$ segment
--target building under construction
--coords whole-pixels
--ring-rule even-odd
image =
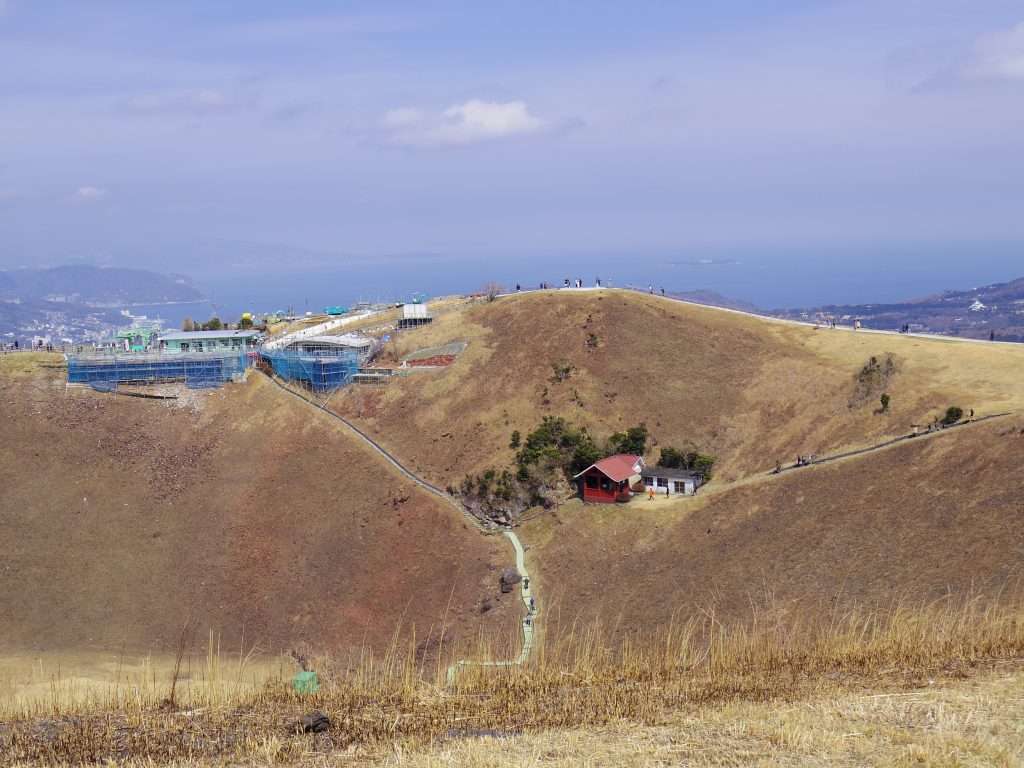
[[[224,382],[243,381],[256,356],[242,349],[216,352],[166,354],[152,353],[96,353],[84,355],[67,355],[69,384],[85,384],[102,391],[114,390],[120,385],[143,386],[183,381],[191,389],[219,387]]]
[[[360,362],[360,353],[357,348],[345,346],[327,347],[318,347],[314,344],[312,349],[305,349],[301,346],[292,346],[282,349],[263,350],[260,354],[262,361],[272,369],[274,374],[280,378],[300,382],[318,391],[331,390],[350,384],[359,372]]]

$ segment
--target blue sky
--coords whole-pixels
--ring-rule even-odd
[[[961,244],[979,259],[986,243],[1024,244],[1024,7],[999,0],[859,0],[852,2],[521,2],[515,3],[117,2],[0,0],[0,265],[24,264],[82,244],[99,259],[130,252],[133,243],[170,243],[147,251],[152,261],[174,259],[176,236],[284,245],[342,254],[440,253],[455,257],[512,258],[555,252],[686,252],[828,247],[867,248]]]

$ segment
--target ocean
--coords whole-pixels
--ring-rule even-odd
[[[964,249],[951,247],[928,249],[807,249],[785,252],[677,253],[673,252],[603,253],[461,258],[428,255],[342,261],[292,267],[260,267],[192,274],[201,290],[217,304],[220,319],[234,323],[243,312],[306,311],[318,312],[330,305],[351,305],[360,300],[381,301],[409,300],[416,294],[431,296],[473,292],[491,281],[512,288],[518,283],[530,289],[545,281],[556,288],[567,278],[592,285],[597,278],[614,287],[632,285],[670,291],[713,290],[729,298],[750,302],[766,310],[834,304],[894,303],[948,289],[961,290],[1024,277],[1024,250],[1011,246],[988,246],[966,255]],[[160,315],[172,326],[179,326],[185,316],[202,321],[211,315],[210,303],[132,307],[132,314]]]

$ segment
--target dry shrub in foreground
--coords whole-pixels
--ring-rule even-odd
[[[301,697],[280,683],[256,692],[240,691],[236,701],[191,702],[190,708],[170,711],[137,696],[74,714],[11,713],[0,727],[0,763],[73,764],[111,760],[162,763],[174,760],[249,760],[288,763],[309,755],[354,749],[366,755],[397,745],[415,749],[450,734],[485,729],[506,733],[598,725],[620,719],[653,724],[673,710],[741,701],[758,702],[859,688],[888,689],[919,685],[931,677],[963,676],[976,667],[1000,660],[1017,660],[1024,656],[1024,602],[1017,600],[997,604],[951,599],[916,608],[898,606],[883,612],[851,610],[826,623],[758,623],[728,628],[707,617],[685,621],[648,637],[613,646],[600,626],[583,628],[545,642],[531,665],[524,669],[466,668],[451,686],[444,686],[444,669],[416,667],[414,649],[378,661],[368,657],[355,674],[327,682],[316,695]],[[316,735],[297,734],[292,723],[311,709],[322,709],[332,720],[332,731]]]

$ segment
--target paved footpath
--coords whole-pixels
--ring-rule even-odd
[[[481,661],[462,659],[448,669],[448,682],[452,682],[457,672],[465,666],[473,665],[501,667],[523,665],[528,659],[531,653],[537,614],[536,600],[533,596],[528,573],[526,568],[524,548],[512,528],[506,528],[503,532],[515,549],[516,567],[521,579],[521,597],[528,613],[522,622],[523,634],[523,645],[519,655],[515,660],[503,661]],[[443,500],[458,511],[481,533],[487,535],[496,533],[498,529],[489,529],[473,514],[445,492],[414,474],[371,438],[341,416],[310,400],[281,383],[277,378],[268,376],[271,382],[286,392],[338,421],[414,483]]]
[[[515,548],[517,569],[522,579],[520,583],[522,600],[527,610],[527,614],[522,623],[524,641],[519,655],[515,660],[499,661],[485,661],[466,659],[460,660],[450,666],[447,673],[447,683],[452,684],[458,671],[467,666],[509,667],[523,665],[528,659],[532,649],[533,635],[537,616],[536,603],[533,597],[528,573],[525,565],[524,550],[515,532],[510,529],[506,529],[503,534],[509,538]]]

